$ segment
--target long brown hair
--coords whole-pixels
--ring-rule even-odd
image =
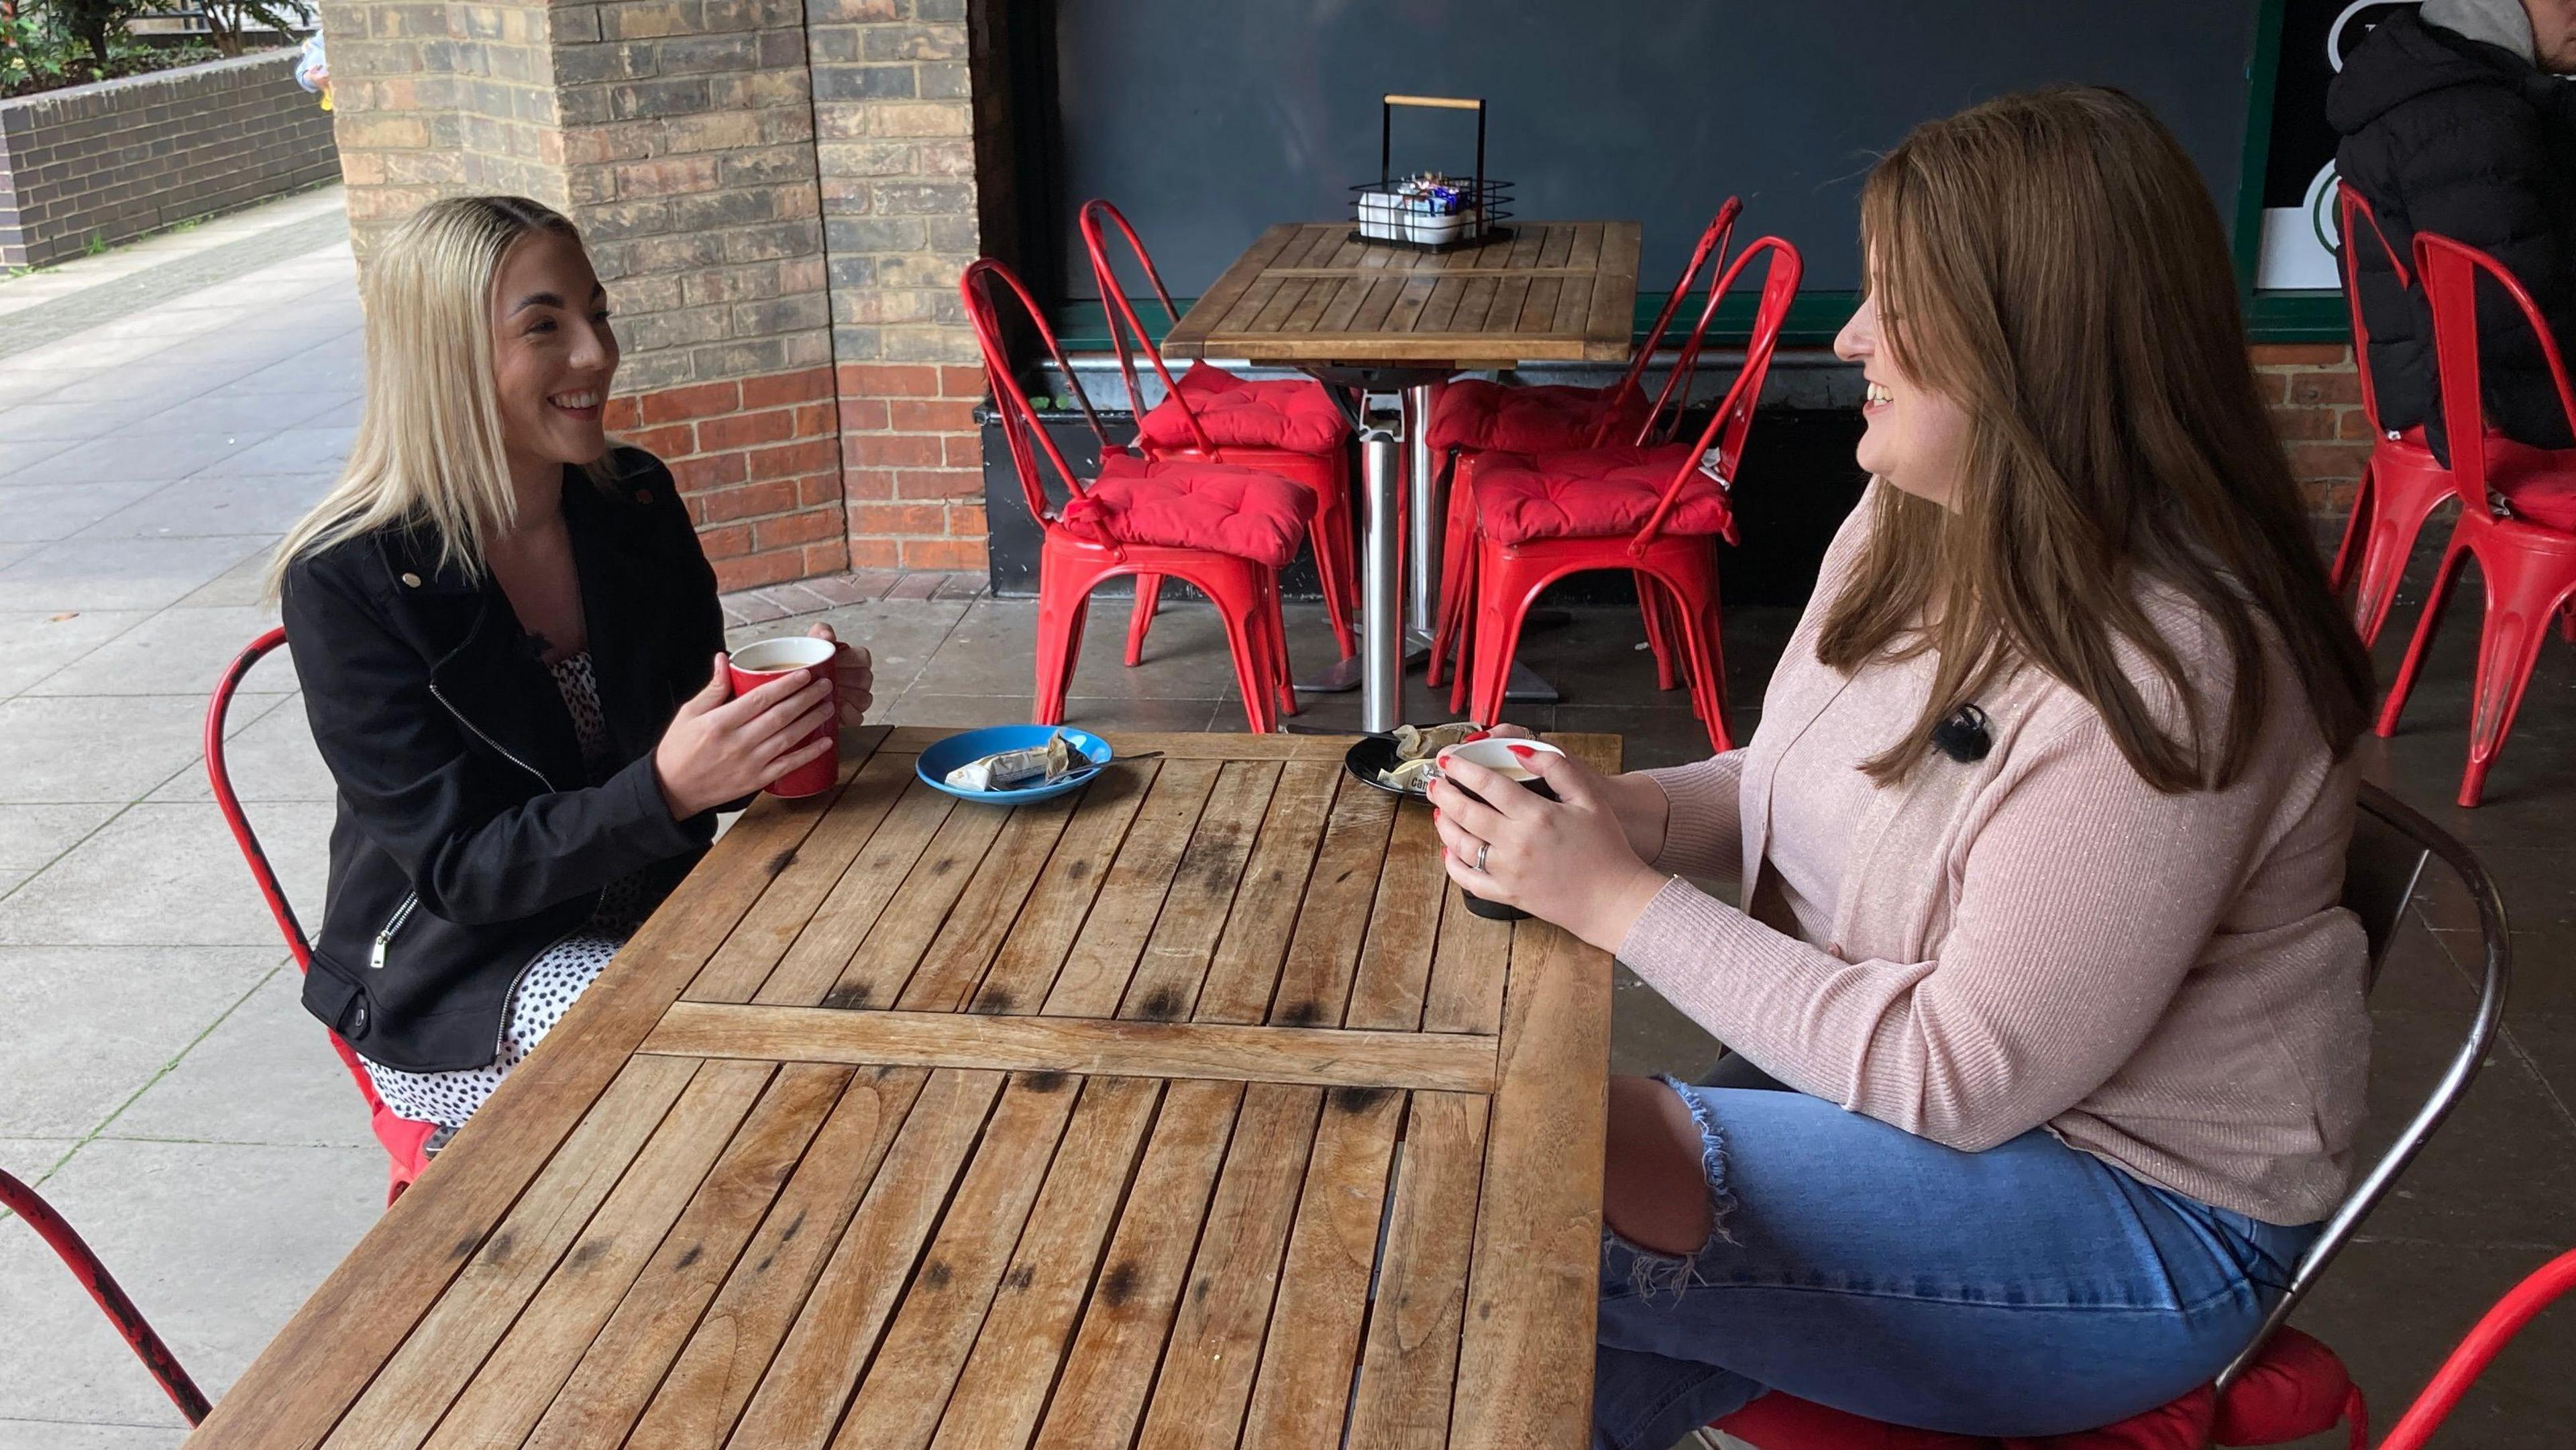
[[[1999,98],[1918,127],[1870,173],[1862,195],[1862,238],[1880,308],[1882,340],[1908,375],[1957,403],[1969,417],[1963,474],[1947,506],[1878,486],[1873,534],[1821,627],[1819,658],[1846,672],[1880,655],[1937,651],[1933,690],[1908,735],[1865,767],[1880,781],[1903,778],[1926,754],[1935,726],[2013,667],[2035,666],[2077,692],[2101,713],[2126,761],[2156,790],[2226,786],[2242,773],[2267,709],[2264,630],[2276,636],[2328,746],[2340,757],[2364,724],[2371,688],[2369,660],[2330,592],[2291,475],[2256,392],[2227,247],[2210,197],[2181,146],[2141,103],[2115,90],[2066,86]],[[2225,721],[2210,720],[2210,681],[2195,680],[2139,602],[2146,580],[2186,595],[2226,647]],[[2185,728],[2169,736],[2118,655],[2124,641],[2171,693]]]

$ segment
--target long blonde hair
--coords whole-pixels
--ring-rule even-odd
[[[2039,667],[2098,709],[2128,764],[2160,792],[2226,785],[2243,771],[2266,710],[2263,627],[2273,633],[2325,741],[2340,756],[2364,724],[2371,689],[2368,657],[2329,590],[2285,459],[2257,395],[2228,252],[2213,203],[2186,153],[2143,104],[2112,90],[2068,87],[2002,97],[1916,128],[1867,178],[1860,210],[1884,334],[1908,374],[1960,404],[1970,417],[1965,470],[1949,507],[1881,486],[1871,541],[1824,619],[1818,658],[1847,671],[1884,652],[1938,651],[1931,694],[1907,735],[1865,767],[1878,780],[1900,779],[1925,757],[1935,727],[2012,664]],[[2224,645],[2233,680],[2197,681],[2135,598],[2142,576],[2183,593],[2209,618]],[[2183,705],[2181,738],[2166,734],[2119,657],[2123,640]],[[2211,683],[2227,686],[2224,719],[2213,719]]]
[[[504,257],[520,238],[546,231],[581,242],[571,220],[535,201],[513,196],[466,196],[432,202],[401,223],[371,261],[366,282],[366,392],[352,448],[336,486],[284,536],[266,580],[273,596],[295,559],[380,528],[412,526],[437,539],[439,564],[481,579],[488,543],[513,525],[517,516],[496,389],[489,298]]]

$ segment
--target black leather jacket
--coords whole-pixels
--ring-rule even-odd
[[[695,863],[712,837],[714,813],[675,822],[658,788],[650,753],[681,702],[704,685],[723,636],[714,578],[669,474],[650,454],[620,449],[610,457],[605,484],[568,468],[564,496],[592,659],[617,770],[591,785],[569,715],[498,584],[436,567],[436,540],[415,530],[380,530],[297,560],[287,574],[282,612],[315,741],[338,786],[326,906],[303,996],[306,1007],[371,1061],[406,1070],[442,1072],[493,1061],[512,985],[536,955],[585,924],[608,883],[642,872],[647,903],[658,903]]]

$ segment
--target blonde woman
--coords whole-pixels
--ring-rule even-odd
[[[610,447],[601,425],[619,357],[603,290],[569,220],[520,197],[464,197],[430,204],[395,231],[367,269],[367,397],[350,459],[338,485],[282,542],[273,574],[314,737],[338,787],[327,904],[304,994],[305,1006],[352,1045],[394,1111],[452,1133],[529,1051],[707,847],[717,811],[828,748],[798,743],[831,716],[855,726],[871,702],[867,654],[844,644],[839,693],[804,672],[731,698],[714,580],[668,470],[644,451]]]
[[[2348,752],[2368,707],[2368,662],[2330,594],[2252,377],[2224,234],[2190,159],[2142,105],[2107,90],[2067,89],[2003,98],[1918,128],[1872,171],[1860,205],[1871,290],[1836,346],[1868,379],[1859,461],[1876,481],[1835,542],[1746,748],[1695,765],[1605,779],[1556,756],[1535,759],[1562,804],[1468,768],[1432,792],[1453,878],[1606,947],[1738,1054],[1728,1087],[1623,1079],[1611,1088],[1595,1443],[1657,1450],[1772,1388],[1886,1422],[1976,1436],[2042,1436],[2108,1424],[2204,1385],[2246,1342],[2345,1187],[2367,1063],[2363,931],[2338,902],[2357,784]],[[1737,877],[1743,911],[1680,878]]]

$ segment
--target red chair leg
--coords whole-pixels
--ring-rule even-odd
[[[1330,457],[1321,482],[1316,515],[1308,533],[1330,624],[1342,657],[1351,657],[1358,649],[1352,621],[1358,610],[1358,588],[1356,580],[1356,541],[1347,458],[1338,450]]]
[[[1692,567],[1658,577],[1663,592],[1674,605],[1692,700],[1714,750],[1721,754],[1733,748],[1727,722],[1723,687],[1722,620],[1712,568]]]
[[[1134,582],[1135,590],[1125,649],[1124,664],[1132,668],[1141,662],[1142,650],[1152,622],[1158,612],[1162,576],[1150,574],[1138,574]]]
[[[1463,561],[1457,579],[1457,595],[1448,614],[1448,653],[1452,677],[1449,707],[1453,716],[1463,716],[1467,708],[1472,679],[1472,664],[1475,635],[1474,618],[1479,605],[1477,582],[1478,550],[1472,545],[1463,552]]]
[[[2466,768],[2457,804],[2472,808],[2480,803],[2484,779],[2508,738],[2540,648],[2552,621],[2576,587],[2576,556],[2531,554],[2514,550],[2506,540],[2495,539],[2496,546],[2478,551],[2486,586],[2486,608],[2476,669]]]
[[[2374,727],[2381,738],[2393,737],[2432,638],[2437,633],[2468,551],[2463,535],[2476,524],[2465,512],[2454,530],[2422,610],[2416,630]]]
[[[2374,644],[2393,605],[2398,587],[2425,521],[2448,493],[2429,493],[2413,498],[2396,498],[2388,487],[2373,487],[2368,500],[2369,515],[2359,560],[2359,575],[2354,597],[2354,622],[2366,646]]]
[[[1061,578],[1042,569],[1035,661],[1034,723],[1061,724],[1071,675],[1080,645],[1088,605],[1087,580],[1081,581],[1085,588],[1077,593],[1073,580]]]
[[[1670,633],[1674,620],[1668,601],[1651,573],[1641,569],[1632,572],[1647,641],[1656,668],[1657,690],[1670,691],[1679,683],[1672,651]]]
[[[1294,716],[1300,713],[1300,706],[1292,683],[1293,669],[1288,652],[1282,597],[1276,574],[1265,570],[1262,575],[1265,606],[1259,618],[1269,638],[1269,658],[1275,708],[1280,716]]]
[[[2356,484],[2356,491],[2347,515],[2346,525],[2329,570],[2329,587],[2339,592],[2353,579],[2368,532],[2369,515],[2373,507],[2372,463],[2366,458]]]
[[[202,1422],[211,1409],[210,1403],[102,1263],[71,1226],[56,1213],[47,1202],[14,1176],[0,1171],[0,1206],[20,1217],[42,1238],[76,1277],[192,1427]]]
[[[1504,717],[1509,673],[1516,653],[1518,635],[1530,606],[1544,583],[1507,547],[1488,544],[1480,548],[1476,583],[1479,605],[1474,634],[1474,676],[1471,691],[1471,718],[1487,724],[1500,723]]]
[[[1476,547],[1473,500],[1459,498],[1458,489],[1472,490],[1472,463],[1452,451],[1446,464],[1451,476],[1451,503],[1444,525],[1440,597],[1436,613],[1444,623],[1454,615],[1462,619],[1473,608],[1472,559]],[[1436,646],[1426,672],[1426,684],[1434,686],[1441,684],[1444,661]]]

